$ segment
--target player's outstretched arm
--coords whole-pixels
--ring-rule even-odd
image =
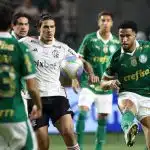
[[[81,58],[84,65],[84,68],[87,73],[88,73],[89,77],[89,82],[92,83],[98,83],[100,81],[98,76],[95,76],[92,65],[84,59],[82,58]]]
[[[30,119],[36,119],[40,117],[41,117],[42,113],[42,107],[39,91],[37,85],[37,83],[35,79],[33,77],[32,79],[28,79],[26,80],[27,88],[31,97],[31,98],[33,101],[35,105],[33,107],[31,114]]]

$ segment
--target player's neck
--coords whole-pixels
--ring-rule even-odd
[[[103,40],[104,39],[105,40],[109,40],[111,32],[105,32],[101,30],[99,30],[99,33]]]

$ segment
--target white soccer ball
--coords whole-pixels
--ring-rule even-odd
[[[61,67],[61,72],[63,76],[68,77],[71,79],[79,78],[83,72],[83,64],[80,58],[79,58],[75,56],[70,56],[66,57],[66,58],[62,60]]]

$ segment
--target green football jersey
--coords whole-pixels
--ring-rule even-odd
[[[8,33],[0,33],[0,122],[16,122],[25,121],[27,118],[24,105],[21,94],[21,78],[24,77],[25,79],[34,76],[35,72],[35,69],[32,57],[29,52],[27,47],[24,44],[20,43]]]
[[[116,76],[119,80],[121,84],[120,87],[120,92],[122,92],[127,91],[132,92],[145,96],[150,96],[150,42],[143,41],[139,41],[136,43],[137,47],[134,53],[123,53],[125,52],[121,49],[114,53],[109,66],[106,70],[106,75],[112,76]]]
[[[97,32],[96,32],[86,35],[79,49],[78,53],[88,62],[92,65],[95,75],[96,75],[101,79],[102,76],[108,64],[110,58],[115,51],[119,49],[120,45],[120,44],[117,38],[111,34],[110,38],[108,41],[104,41],[99,34],[98,30]],[[89,84],[88,80],[88,76],[86,72],[84,72],[81,77],[80,83],[82,88],[88,88],[97,94],[101,94],[112,93],[112,91],[103,91],[100,87],[100,83],[94,84]]]

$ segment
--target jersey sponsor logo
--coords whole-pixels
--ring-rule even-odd
[[[146,63],[148,58],[147,57],[147,56],[143,54],[139,56],[139,60],[142,64]]]
[[[143,70],[139,69],[141,70],[138,70],[134,73],[130,75],[124,76],[124,81],[128,81],[135,80],[135,81],[139,80],[139,79],[147,76],[150,75],[150,69]]]
[[[9,44],[4,41],[1,41],[0,39],[0,50],[4,50],[13,51],[14,49],[14,45],[13,44]]]
[[[12,109],[3,109],[5,110],[0,110],[0,118],[2,118],[7,117],[5,118],[9,117],[13,117],[14,115],[14,110]]]
[[[45,61],[36,60],[38,61],[34,61],[36,66],[39,67],[43,68],[56,70],[57,68],[57,63],[50,64],[44,60]]]

